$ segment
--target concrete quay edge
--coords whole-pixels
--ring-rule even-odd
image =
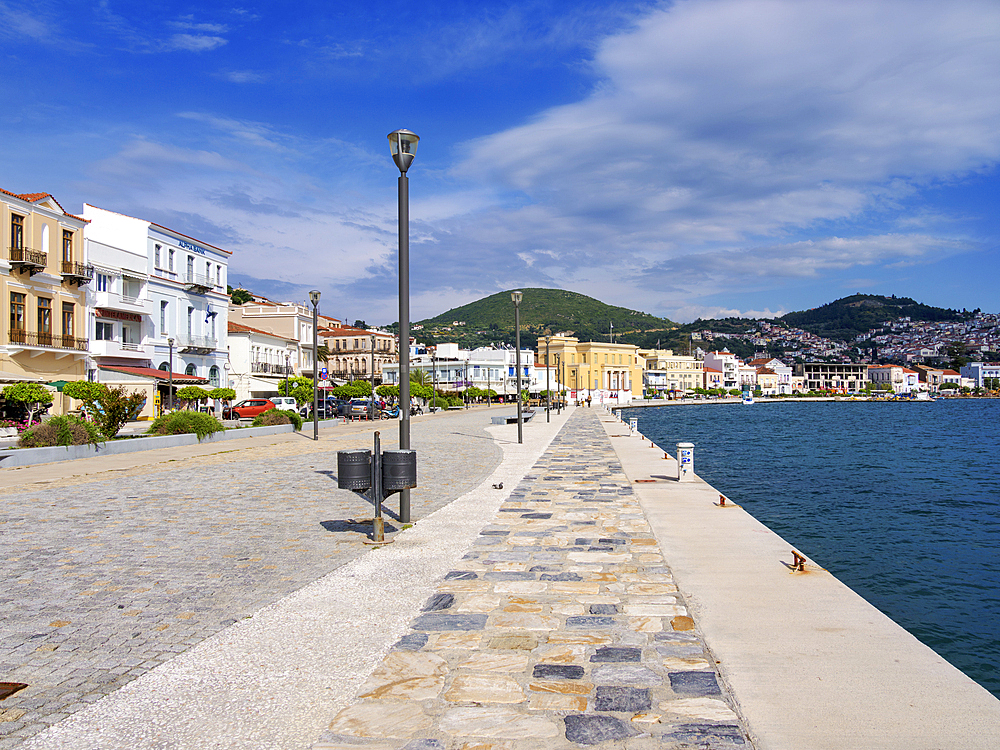
[[[825,570],[807,560],[804,572],[792,572],[792,549],[806,556],[730,500],[721,507],[718,490],[699,478],[692,482],[677,482],[677,461],[639,434],[626,436],[627,428],[615,417],[602,421],[669,565],[745,722],[757,750],[845,750],[927,750],[946,748],[994,750],[1000,736],[1000,701]]]

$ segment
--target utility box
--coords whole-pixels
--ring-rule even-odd
[[[338,450],[338,469],[337,474],[338,488],[356,491],[366,491],[372,486],[372,451],[363,449]]]
[[[385,450],[382,454],[382,484],[384,492],[389,493],[417,487],[417,469],[416,450]]]
[[[678,475],[678,481],[683,482],[689,482],[694,481],[694,444],[687,442],[676,443],[677,453]]]
[[[629,429],[631,434],[637,433],[638,428],[638,418],[629,418]]]

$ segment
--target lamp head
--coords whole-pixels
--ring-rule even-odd
[[[174,343],[174,339],[172,337],[167,339],[168,341],[168,346],[172,347]]]
[[[513,302],[518,305],[522,302],[523,293],[519,291],[515,291],[511,293],[511,298]]]
[[[414,158],[419,140],[419,136],[407,129],[399,129],[391,133],[387,136],[390,143],[392,157],[401,173],[406,173]]]
[[[310,300],[314,306],[318,304],[321,296],[321,292],[317,290],[311,290],[309,293]]]

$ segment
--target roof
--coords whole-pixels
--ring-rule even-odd
[[[171,379],[171,373],[153,368],[103,365],[98,369],[117,372],[164,381]],[[205,378],[174,372],[172,376],[173,383],[206,383],[209,381]]]
[[[333,336],[388,336],[392,338],[393,334],[377,331],[346,326],[326,328],[320,330],[320,335]]]
[[[707,366],[703,366],[704,371],[709,372],[721,373],[724,371],[718,369]]]
[[[0,192],[30,203],[35,203],[49,197],[59,208],[62,213],[67,216],[86,223],[91,223],[85,218],[67,213],[51,193],[35,193],[17,194],[0,188]]]
[[[232,334],[247,333],[254,333],[268,336],[272,338],[280,339],[287,342],[298,343],[296,340],[286,338],[280,335],[234,322],[230,320],[228,322],[228,333]]]
[[[757,368],[757,374],[766,375],[776,375],[775,371],[770,368],[765,367]]]

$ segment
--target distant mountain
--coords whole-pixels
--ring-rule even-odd
[[[633,339],[646,338],[658,332],[664,338],[679,325],[669,320],[626,308],[609,305],[586,295],[558,289],[528,288],[520,290],[523,294],[520,310],[522,346],[534,346],[538,336],[568,331],[581,340],[608,340],[610,324],[614,324],[615,341],[636,343]],[[453,309],[434,317],[415,322],[424,328],[415,332],[418,338],[430,342],[454,341],[467,345],[513,342],[514,310],[510,289]]]
[[[972,315],[966,312],[924,305],[906,297],[856,294],[810,310],[789,313],[777,319],[790,326],[799,328],[827,338],[843,341],[851,341],[859,335],[871,329],[880,327],[881,323],[907,317],[914,321],[940,322],[959,321]]]

